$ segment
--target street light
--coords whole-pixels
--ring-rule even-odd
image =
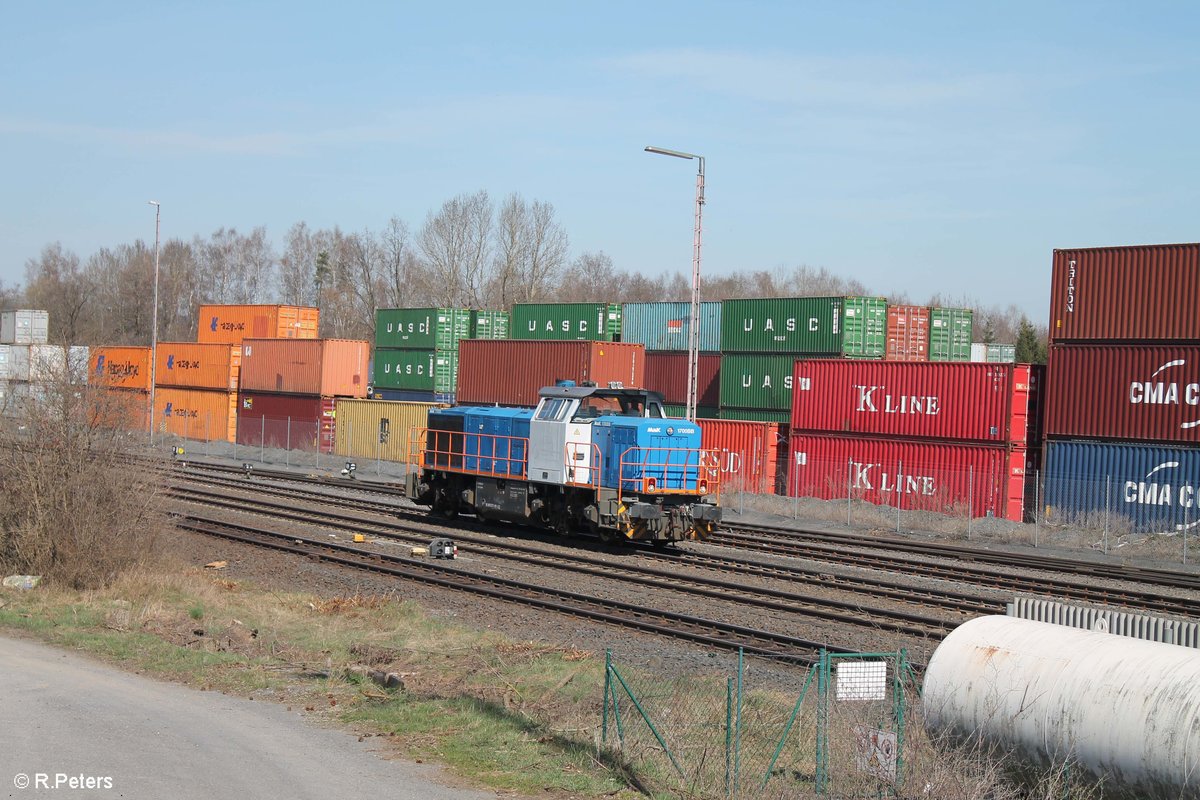
[[[152,316],[152,337],[150,363],[151,375],[149,410],[149,420],[150,426],[149,437],[150,445],[153,446],[155,417],[154,408],[155,401],[156,367],[158,327],[158,297],[159,275],[160,237],[160,203],[152,200],[147,203],[156,207],[156,225],[154,271],[153,307]]]
[[[705,157],[689,153],[650,146],[646,146],[645,151],[651,153],[698,161],[698,173],[696,183],[695,220],[693,250],[693,267],[688,352],[688,391],[686,411],[687,419],[695,421],[697,412],[697,387],[700,315],[700,281],[702,226],[702,209],[705,202],[704,190],[705,186]]]

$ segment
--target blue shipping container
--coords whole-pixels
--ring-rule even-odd
[[[642,343],[648,351],[688,351],[689,339],[691,302],[654,302],[650,303],[627,303],[624,307],[622,326],[622,343]],[[719,352],[721,348],[721,302],[701,302],[700,307],[699,348],[700,352]]]
[[[1045,512],[1052,518],[1070,523],[1091,522],[1102,525],[1106,507],[1113,521],[1127,520],[1132,531],[1145,533],[1175,534],[1185,530],[1196,531],[1200,526],[1200,449],[1167,447],[1150,444],[1121,444],[1101,442],[1049,441],[1045,444],[1044,491]]]

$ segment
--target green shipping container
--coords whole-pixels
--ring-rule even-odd
[[[805,297],[801,298],[769,298],[726,300],[722,306],[722,350],[727,353],[786,353],[841,354],[843,345],[842,310],[844,301],[843,297]]]
[[[686,418],[686,405],[665,404],[664,407],[664,413],[671,418]],[[715,419],[719,418],[719,412],[716,407],[697,407],[697,419]]]
[[[379,388],[442,393],[452,393],[456,392],[458,359],[457,351],[390,349],[377,349],[374,358],[373,387]]]
[[[795,359],[807,357],[797,354],[727,354],[722,355],[720,375],[720,402],[722,418],[725,418],[725,408],[750,409],[790,412],[792,405],[792,384]]]
[[[464,309],[436,308],[403,308],[399,309],[377,309],[376,315],[375,345],[377,349],[443,350],[448,351],[456,349],[458,340],[471,337],[472,313]]]
[[[845,297],[843,308],[843,354],[849,358],[884,358],[887,341],[887,302],[885,298],[877,297]]]
[[[506,311],[482,310],[471,311],[471,325],[469,339],[509,339],[510,314]]]
[[[989,363],[1014,363],[1016,359],[1015,349],[1015,345],[1011,344],[988,344],[986,347],[986,361]]]
[[[512,308],[509,335],[511,339],[620,341],[622,317],[621,304],[571,303],[554,304],[516,304]]]
[[[973,310],[961,308],[935,308],[930,308],[930,325],[929,362],[969,362],[971,358],[971,348],[973,329]]]
[[[719,419],[731,420],[768,422],[788,424],[790,421],[791,411],[774,411],[755,409],[741,409],[721,408]]]

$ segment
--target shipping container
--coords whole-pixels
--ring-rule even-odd
[[[969,362],[971,358],[971,345],[973,333],[973,311],[969,309],[936,307],[930,309],[929,322],[929,331],[930,341],[928,351],[928,360],[936,362]]]
[[[645,363],[645,387],[663,394],[665,403],[687,405],[689,360],[687,352],[647,352]],[[700,354],[697,363],[697,406],[714,406],[719,405],[721,356],[714,354]]]
[[[1126,532],[1173,534],[1200,529],[1200,449],[1164,446],[1159,444],[1068,441],[1048,441],[1045,446],[1043,510],[1051,521],[1108,529],[1116,536]]]
[[[1200,296],[1200,243],[1077,249],[1056,249],[1053,254],[1050,305],[1049,336],[1051,342],[1083,340],[1114,341],[1135,339],[1157,341],[1200,340],[1200,316],[1197,312],[1197,300]]]
[[[887,334],[887,300],[881,297],[862,297],[853,296],[844,298],[843,313],[843,354],[850,358],[883,358],[886,352]]]
[[[458,366],[457,350],[414,350],[376,349],[372,385],[376,389],[394,389],[443,393],[454,393],[456,389]]]
[[[1017,521],[1023,520],[1026,479],[1026,452],[1024,448],[957,443],[858,437],[830,434],[792,433],[791,438],[788,483],[788,495],[845,501],[847,497],[882,506],[974,517],[992,516]]]
[[[377,349],[441,350],[446,351],[456,349],[458,340],[471,337],[472,312],[465,309],[443,308],[401,308],[397,309],[377,309],[376,314],[375,345]]]
[[[216,343],[159,343],[157,350],[154,380],[157,386],[217,390],[227,392],[238,390],[242,346]]]
[[[1048,369],[1048,402],[1046,432],[1052,437],[1140,440],[1200,444],[1200,345],[1114,345],[1074,343],[1051,346]]]
[[[455,393],[439,393],[424,391],[404,390],[381,388],[373,390],[370,399],[379,400],[422,403],[444,405],[455,405]]]
[[[698,421],[702,434],[702,446],[705,451],[717,451],[721,476],[721,485],[724,490],[737,490],[771,495],[781,488],[780,466],[787,451],[786,427],[775,423],[704,419]]]
[[[904,305],[889,305],[887,339],[885,358],[891,361],[923,362],[928,360],[930,309],[924,306]]]
[[[513,339],[524,340],[581,340],[612,341],[620,339],[622,320],[622,308],[621,304],[571,303],[540,303],[536,304],[517,304],[512,307],[509,336]]]
[[[806,356],[797,354],[724,354],[721,361],[720,380],[720,407],[725,408],[758,409],[790,413],[792,406],[792,387],[795,361]]]
[[[345,457],[411,463],[413,432],[427,427],[427,417],[430,409],[444,407],[442,404],[430,403],[398,402],[337,398],[336,403],[335,454]]]
[[[687,415],[686,408],[686,404],[680,404],[664,403],[664,413],[667,417],[685,419]],[[715,406],[697,406],[697,419],[719,419],[719,408]]]
[[[1027,444],[1027,423],[1030,410],[1030,365],[1016,365],[957,363],[917,363],[820,359],[795,361],[791,426],[793,432],[807,431],[893,437]]]
[[[802,297],[798,298],[764,298],[724,300],[721,313],[722,331],[721,347],[724,353],[812,353],[837,354],[842,351],[843,343],[842,317],[843,297]]]
[[[238,393],[211,389],[156,387],[154,395],[156,433],[200,441],[236,441],[237,407]]]
[[[366,341],[337,339],[301,340],[269,339],[246,339],[243,344],[240,378],[241,388],[248,391],[330,396],[365,397],[369,381],[368,366],[371,346]]]
[[[971,356],[970,361],[974,363],[1016,363],[1015,345],[1011,344],[980,343],[976,342],[971,344]]]
[[[494,310],[472,310],[471,315],[471,330],[469,338],[478,339],[508,339],[510,328],[510,315],[508,311]]]
[[[690,344],[690,326],[691,302],[624,303],[621,336],[621,341],[628,343],[639,343],[644,345],[648,351],[688,351]],[[718,302],[701,302],[698,347],[699,352],[719,352],[721,348],[721,322],[722,304]]]
[[[790,411],[777,411],[758,409],[749,409],[722,407],[718,411],[720,419],[727,420],[770,422],[787,425],[790,419]]]
[[[87,391],[87,396],[89,423],[100,428],[148,433],[149,429],[150,403],[150,391],[115,388],[96,388]]]
[[[44,344],[48,342],[49,322],[48,312],[44,310],[33,310],[24,309],[0,312],[0,344]]]
[[[200,305],[197,341],[201,343],[241,344],[246,338],[269,339],[316,339],[319,334],[319,308],[279,305]]]
[[[150,347],[126,346],[92,348],[89,361],[90,365],[88,383],[109,388],[149,391],[151,387],[151,352]]]
[[[309,452],[332,453],[334,449],[336,420],[335,398],[307,395],[246,391],[238,393],[237,420],[237,444],[246,446],[298,450]]]
[[[460,404],[496,404],[514,406],[533,406],[537,404],[539,390],[560,380],[572,380],[580,384],[590,381],[600,386],[618,383],[628,388],[644,388],[645,352],[642,344],[497,340],[462,340],[459,346],[459,376],[457,400]]]

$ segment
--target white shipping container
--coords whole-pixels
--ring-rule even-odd
[[[43,310],[17,310],[0,312],[0,343],[7,344],[45,344],[48,340],[48,312]]]
[[[988,345],[985,343],[972,343],[971,348],[971,356],[970,361],[973,363],[986,363],[988,359],[987,360]]]
[[[0,381],[9,381],[13,379],[12,349],[10,345],[0,345]]]

